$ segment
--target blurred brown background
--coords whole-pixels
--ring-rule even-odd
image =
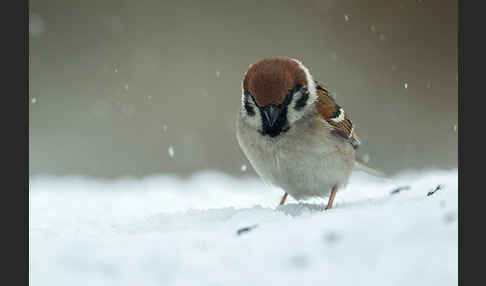
[[[190,174],[201,169],[214,169],[236,175],[255,174],[237,144],[235,136],[235,120],[240,101],[242,75],[251,63],[266,56],[289,56],[301,60],[318,80],[325,82],[337,95],[337,100],[357,124],[357,131],[363,142],[360,153],[370,155],[370,164],[392,173],[406,169],[435,167],[448,168],[457,167],[457,132],[455,128],[458,119],[457,64],[457,1],[387,1],[323,1],[253,1],[171,1],[149,0],[133,1],[93,0],[78,1],[30,0],[30,70],[29,139],[30,174],[77,174],[102,177],[142,176],[160,173]]]

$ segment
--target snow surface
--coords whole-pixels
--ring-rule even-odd
[[[326,200],[315,200],[299,203],[289,198],[286,205],[276,208],[282,194],[281,190],[265,185],[253,177],[239,179],[212,172],[202,172],[186,180],[171,176],[156,176],[140,179],[98,180],[79,177],[32,177],[30,181],[29,206],[29,273],[30,285],[371,285],[457,285],[458,275],[458,206],[458,174],[455,170],[432,170],[398,175],[387,181],[358,172],[354,173],[347,188],[337,194],[333,209],[326,211],[319,210],[326,205]],[[411,186],[393,195],[392,190],[403,186]],[[431,195],[426,195],[440,184],[443,188]]]

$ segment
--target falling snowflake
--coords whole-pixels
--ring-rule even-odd
[[[240,169],[242,172],[246,172],[247,170],[247,165],[243,164],[244,165],[241,165]]]
[[[368,154],[364,154],[362,158],[365,163],[368,163],[370,160],[370,155]]]
[[[125,84],[124,89],[126,91],[128,91],[129,87],[128,84]]]
[[[458,128],[458,127],[456,123],[453,128],[456,133]]]
[[[149,95],[148,97],[147,95],[148,100],[151,100],[152,98],[153,97]]]
[[[36,99],[35,97],[31,99],[31,103],[34,104],[35,104],[37,100]]]
[[[408,87],[408,83],[406,81],[404,84],[405,89],[409,88]]]
[[[168,149],[168,153],[171,158],[175,157],[174,156],[174,147],[172,146],[171,145]]]
[[[166,132],[168,128],[168,127],[165,123],[163,126],[163,132]]]
[[[344,18],[346,22],[348,22],[350,18],[349,15],[345,14],[344,13]]]
[[[114,65],[113,66],[113,70],[116,74],[118,72],[118,68],[116,64]]]
[[[384,34],[380,34],[379,37],[379,39],[383,41],[386,40],[386,36]]]
[[[370,29],[373,33],[376,32],[376,28],[373,24],[372,26],[371,24]]]
[[[219,70],[216,70],[216,76],[219,80],[221,73]]]

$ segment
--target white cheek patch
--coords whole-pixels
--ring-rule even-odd
[[[242,84],[242,87],[241,88],[242,92],[241,97],[241,101],[242,105],[244,105],[245,99],[245,95],[243,86],[243,82]]]
[[[295,61],[304,72],[306,76],[307,82],[306,88],[307,88],[309,98],[307,99],[306,106],[302,109],[298,111],[293,108],[289,107],[288,110],[288,118],[289,124],[292,124],[303,117],[306,114],[313,112],[315,109],[314,103],[317,102],[318,98],[316,89],[316,85],[314,81],[312,76],[307,68],[299,61],[295,59],[291,60]],[[303,95],[300,93],[296,93],[294,96],[293,101],[291,106],[295,106],[295,102]]]
[[[258,130],[261,130],[262,121],[260,113],[258,108],[254,103],[252,100],[248,100],[248,104],[252,107],[253,107],[254,112],[255,112],[253,116],[248,115],[247,111],[245,108],[245,96],[243,91],[242,96],[242,103],[240,109],[240,115],[244,121],[246,121],[248,125]]]
[[[316,99],[318,98],[316,90],[316,86],[312,76],[307,68],[299,61],[295,59],[291,59],[296,62],[304,72],[306,74],[307,82],[307,88],[309,92],[309,102],[312,103],[313,103],[318,100]]]
[[[294,93],[292,101],[289,105],[287,109],[287,119],[289,123],[290,124],[291,124],[302,118],[303,114],[305,114],[307,109],[310,104],[311,99],[310,98],[308,99],[305,107],[299,110],[295,110],[294,105],[295,107],[296,103],[303,95],[301,91]]]
[[[343,109],[341,107],[339,111],[340,112],[338,117],[329,119],[332,120],[332,121],[337,123],[343,121],[345,118],[345,114]]]

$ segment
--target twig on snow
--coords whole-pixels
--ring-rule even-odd
[[[395,194],[399,193],[401,191],[405,190],[409,190],[410,188],[410,186],[401,186],[403,187],[399,187],[390,192],[390,194],[394,195]]]
[[[248,232],[252,230],[258,226],[258,225],[255,224],[255,225],[250,226],[241,228],[237,230],[237,235],[240,235]]]
[[[439,186],[438,184],[434,190],[427,193],[427,197],[428,196],[432,195],[439,190],[441,190],[443,187],[443,185],[439,184]]]

